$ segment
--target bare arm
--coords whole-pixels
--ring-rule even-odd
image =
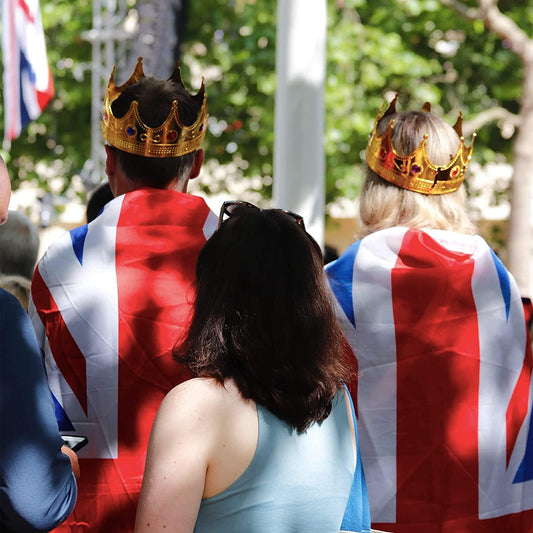
[[[208,462],[209,452],[216,424],[214,417],[209,394],[206,394],[201,380],[191,380],[178,386],[167,395],[160,407],[153,426],[147,456],[142,488],[135,526],[135,533],[173,530],[180,533],[193,532],[203,493]]]

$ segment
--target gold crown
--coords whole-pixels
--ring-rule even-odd
[[[460,139],[459,149],[446,166],[439,166],[432,164],[427,155],[426,149],[428,134],[424,135],[423,139],[415,151],[408,155],[402,156],[397,153],[392,145],[392,132],[395,120],[391,120],[382,136],[377,136],[377,125],[382,118],[396,112],[396,102],[398,98],[397,93],[382,115],[383,105],[378,113],[366,151],[366,161],[369,168],[385,180],[402,188],[427,195],[438,195],[454,192],[459,188],[465,178],[466,170],[471,158],[476,132],[474,132],[470,146],[466,148],[462,131],[462,113],[459,113],[458,119],[453,127]],[[430,112],[431,106],[427,101],[421,109],[426,112]]]
[[[104,106],[102,120],[102,128],[105,140],[112,146],[129,153],[149,157],[165,158],[181,156],[194,151],[200,147],[205,136],[207,125],[207,111],[205,85],[203,78],[201,87],[196,95],[190,95],[194,101],[202,102],[197,118],[193,124],[189,126],[183,125],[179,118],[178,101],[174,100],[169,115],[161,125],[153,128],[146,125],[139,116],[137,100],[132,102],[128,111],[122,118],[115,118],[111,108],[112,104],[123,92],[127,88],[145,77],[142,62],[142,57],[140,57],[130,78],[122,85],[117,87],[114,80],[115,67],[113,67],[104,99]],[[179,65],[177,65],[169,80],[182,86],[184,90],[188,93],[182,80]]]

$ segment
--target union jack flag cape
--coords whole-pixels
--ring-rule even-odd
[[[132,532],[144,468],[145,456],[153,420],[164,395],[178,383],[191,376],[172,359],[171,349],[185,331],[194,297],[195,264],[200,250],[216,226],[217,219],[201,198],[187,194],[146,188],[128,193],[111,201],[94,221],[65,234],[49,248],[37,267],[33,278],[30,314],[44,353],[49,383],[56,405],[56,413],[61,432],[88,436],[88,445],[79,452],[81,473],[77,504],[72,515],[57,531]]]
[[[533,531],[533,429],[531,421],[532,399],[532,352],[520,295],[514,279],[482,238],[435,230],[422,231],[396,227],[377,232],[358,241],[326,269],[336,301],[339,322],[358,364],[358,381],[351,389],[358,413],[360,443],[374,528],[400,533],[524,533]]]
[[[47,59],[45,40],[41,20],[39,4],[39,0],[2,0],[2,49],[4,68],[4,93],[5,139],[10,140],[17,138],[23,129],[29,122],[38,118],[54,94],[54,88],[51,74]]]

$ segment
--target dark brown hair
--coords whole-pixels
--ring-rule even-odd
[[[262,405],[301,432],[314,422],[321,422],[329,415],[333,398],[344,380],[348,381],[354,372],[342,355],[342,335],[337,325],[323,271],[323,260],[319,246],[293,219],[282,211],[241,208],[223,223],[202,249],[197,264],[197,294],[191,326],[187,337],[175,351],[175,356],[197,376],[214,378],[221,383],[230,378],[234,379],[242,395]]]
[[[139,82],[127,88],[112,104],[112,110],[115,117],[120,118],[126,114],[134,100],[139,103],[139,116],[148,127],[159,127],[167,118],[171,110],[173,101],[177,100],[180,120],[185,125],[192,125],[197,118],[200,109],[187,92],[178,84],[168,80],[162,80],[151,77],[139,79]],[[176,158],[163,158],[147,157],[128,153],[114,147],[118,154],[119,163],[126,174],[132,181],[137,181],[144,185],[157,188],[165,188],[177,177],[181,177],[188,173],[194,160],[194,152]]]

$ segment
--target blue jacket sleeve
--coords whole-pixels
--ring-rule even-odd
[[[71,469],[69,458],[60,451],[63,442],[59,434],[52,400],[34,330],[27,314],[12,295],[0,289],[0,527],[2,531],[32,532],[37,531],[49,531],[66,519],[75,505],[77,493],[76,481]]]

